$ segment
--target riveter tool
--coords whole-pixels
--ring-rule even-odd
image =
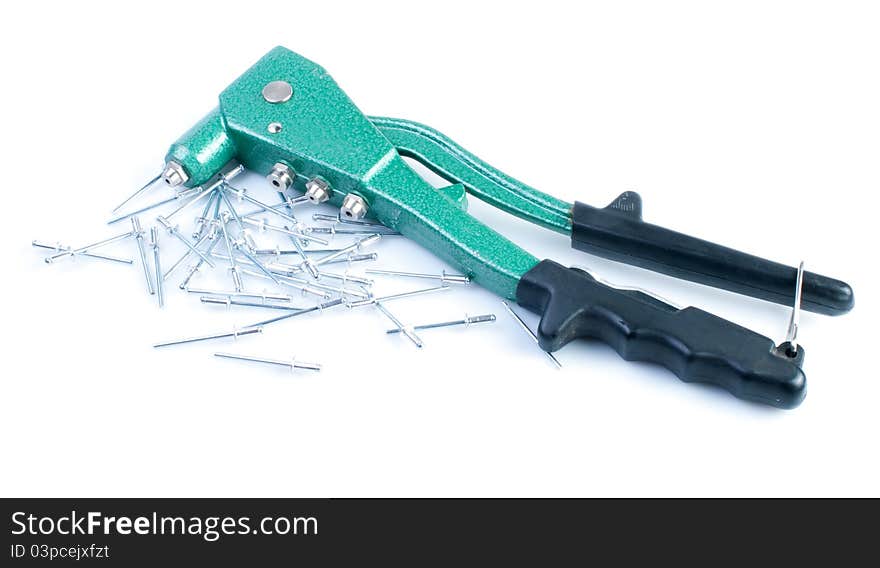
[[[779,264],[644,222],[640,195],[626,191],[605,208],[565,202],[514,179],[476,157],[437,130],[410,120],[365,116],[321,66],[281,46],[270,51],[220,94],[219,105],[170,146],[160,179],[169,186],[199,187],[235,161],[267,178],[278,190],[301,189],[313,203],[328,201],[339,207],[343,218],[358,221],[367,215],[434,252],[476,283],[542,316],[536,335],[540,346],[550,353],[578,337],[594,337],[609,344],[625,359],[659,363],[683,380],[715,383],[741,398],[785,408],[798,406],[806,392],[802,347],[789,341],[778,345],[769,338],[694,307],[678,308],[640,290],[611,287],[584,271],[537,258],[467,213],[466,193],[518,217],[571,237],[573,247],[599,256],[776,303],[791,305],[797,289],[802,309],[831,315],[848,312],[854,304],[853,291],[844,282]],[[434,188],[402,159],[412,158],[449,181],[448,187]]]

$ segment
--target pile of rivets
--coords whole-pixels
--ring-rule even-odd
[[[367,201],[352,193],[345,195],[338,214],[313,213],[310,220],[330,225],[309,227],[297,215],[296,207],[309,204],[318,205],[334,198],[334,188],[319,176],[304,180],[292,168],[278,162],[266,178],[277,190],[282,203],[271,205],[254,198],[244,189],[231,186],[231,180],[244,171],[241,166],[233,162],[199,188],[178,189],[188,178],[182,169],[171,163],[158,175],[112,211],[115,216],[108,225],[130,218],[131,231],[77,248],[35,240],[33,246],[51,251],[46,263],[79,256],[116,263],[134,264],[132,259],[98,253],[96,249],[133,238],[149,295],[156,295],[160,308],[166,304],[164,281],[191,260],[178,287],[208,305],[259,307],[284,312],[278,316],[228,331],[211,333],[154,344],[157,348],[181,344],[258,335],[269,324],[342,305],[350,309],[372,305],[394,325],[387,334],[401,333],[419,348],[424,343],[415,331],[495,322],[494,313],[412,326],[404,323],[388,309],[387,304],[400,299],[447,291],[454,285],[469,284],[469,276],[442,272],[430,274],[397,270],[367,269],[367,275],[434,280],[439,285],[395,294],[374,295],[372,279],[349,272],[353,264],[377,260],[379,254],[366,250],[384,237],[400,234],[367,216],[369,212]],[[226,262],[229,281],[225,289],[190,287],[191,280],[206,267],[216,268],[216,261]],[[291,359],[278,359],[215,352],[216,357],[256,362],[294,369],[319,371],[322,365]],[[293,289],[301,296],[317,296],[319,302],[312,306],[299,306],[292,293],[245,290],[244,276],[272,281],[278,287]],[[124,206],[146,193],[160,179],[175,192],[174,196],[142,207],[130,213],[118,214]],[[185,245],[187,251],[163,273],[160,240],[161,229]],[[284,238],[291,246],[276,245],[272,248],[257,248],[250,229]],[[180,214],[204,200],[203,207],[188,236],[177,222]],[[154,224],[145,231],[138,216],[176,202],[180,204],[168,215],[156,215]],[[304,195],[295,197],[289,194],[298,179],[304,181]],[[324,238],[353,238],[352,243],[334,247]],[[241,214],[235,206],[246,203],[258,209]],[[511,311],[519,324],[535,337],[524,321]],[[344,272],[334,272],[330,266],[343,265]],[[273,216],[280,224],[269,222]]]

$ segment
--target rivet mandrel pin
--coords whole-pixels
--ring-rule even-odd
[[[185,291],[189,293],[220,297],[225,296],[231,298],[249,298],[258,299],[264,301],[270,301],[292,302],[292,296],[281,294],[274,294],[266,292],[259,293],[255,292],[231,291],[204,289],[186,287]]]
[[[516,321],[520,326],[534,341],[540,347],[537,336],[525,322],[512,308],[506,301],[502,301],[503,305],[508,312]],[[554,364],[559,369],[563,368],[561,364],[555,356],[551,352],[542,350],[545,354]]]
[[[487,315],[471,316],[465,315],[464,319],[420,325],[413,326],[413,330],[421,330],[438,328],[456,326],[463,326],[467,327],[473,324],[491,322],[496,321],[496,316],[493,314],[485,314]],[[385,332],[388,334],[398,333],[402,330],[398,329],[390,329]]]
[[[788,357],[793,359],[798,357],[799,346],[797,340],[802,299],[804,271],[804,262],[801,261],[797,269],[794,300],[785,340],[777,349],[781,350]]]
[[[291,311],[299,311],[304,308],[287,305],[281,305],[264,302],[245,301],[232,299],[230,296],[215,297],[211,296],[201,296],[200,301],[205,304],[211,304],[229,306],[236,306],[253,307]]]
[[[143,231],[139,218],[136,216],[132,216],[131,221],[132,229],[135,236],[140,259],[144,274],[148,291],[150,295],[155,294],[152,277],[148,265],[144,241],[144,229]]]
[[[107,224],[110,225],[117,223],[133,216],[141,214],[151,210],[188,197],[196,193],[196,188],[184,188],[186,189],[176,191],[175,196],[148,205],[134,211],[122,214],[108,221]]]
[[[261,220],[249,218],[242,218],[242,222],[253,226],[262,232],[263,231],[271,231],[286,234],[301,239],[305,239],[325,246],[329,244],[327,240],[319,238],[307,233],[295,230],[268,224],[265,220]]]
[[[132,200],[144,192],[159,180],[162,176],[162,171],[140,188],[112,210],[111,213],[115,213],[123,207]]]
[[[377,301],[374,304],[377,309],[381,312],[396,326],[398,331],[406,336],[417,348],[423,348],[423,342],[419,336],[415,333],[414,328],[405,325],[385,307],[382,303]]]
[[[240,355],[228,353],[222,353],[218,352],[213,354],[217,357],[245,361],[261,363],[271,365],[286,367],[292,372],[298,369],[314,371],[316,372],[321,370],[322,366],[317,363],[312,363],[302,362],[292,358],[288,361],[264,358],[245,355]]]
[[[159,232],[157,226],[150,227],[150,245],[152,249],[156,282],[156,287],[158,302],[160,308],[164,307],[164,283],[160,261]]]
[[[259,327],[310,313],[317,312],[323,313],[325,310],[345,304],[342,299],[333,299],[309,308],[302,309],[297,311],[272,318],[247,326],[248,328],[253,327]]]
[[[332,215],[320,213],[314,213],[311,218],[316,221],[322,221],[339,223],[353,225],[373,227],[388,229],[386,225],[375,221],[365,220],[357,220],[346,218],[338,215]]]
[[[134,232],[129,232],[123,233],[107,239],[81,247],[77,249],[68,249],[45,258],[45,262],[50,264],[61,258],[78,255],[87,252],[91,252],[93,249],[114,243],[125,239],[134,236]]]
[[[86,257],[126,264],[133,264],[134,260],[125,258],[88,252],[84,252],[79,254]],[[32,246],[39,248],[53,250],[51,251],[58,252],[68,251],[72,248],[59,243],[54,244],[37,240],[32,240]]]
[[[262,333],[262,326],[258,327],[252,327],[240,329],[237,328],[230,332],[217,333],[180,339],[155,344],[153,348],[158,348],[176,345],[226,338],[231,338],[236,339],[240,336],[256,334]]]
[[[204,262],[200,257],[194,266],[190,267],[184,280],[180,283],[179,288],[182,289],[186,289],[190,281],[195,274],[200,270],[202,265]],[[219,239],[214,239],[209,246],[206,251],[207,256],[211,254],[214,247],[219,243]]]
[[[431,279],[438,280],[443,283],[456,284],[468,284],[470,280],[469,276],[453,274],[447,274],[445,270],[438,274],[431,274],[410,272],[387,270],[369,269],[365,271],[370,274],[427,279]]]
[[[187,247],[191,253],[195,254],[204,260],[209,266],[214,267],[213,262],[193,245],[187,238],[180,233],[179,229],[176,225],[172,225],[170,221],[167,218],[160,215],[156,219],[167,231],[171,235],[175,237]]]
[[[376,304],[380,302],[384,302],[417,296],[432,293],[446,291],[450,290],[450,287],[445,285],[436,287],[416,290],[379,297],[368,297],[364,299],[351,301],[347,303],[348,308],[352,308]]]
[[[268,213],[272,213],[290,223],[297,224],[297,219],[274,208],[248,195],[247,194],[244,189],[236,188],[226,183],[224,189],[231,192],[240,200],[244,200],[258,207]]]

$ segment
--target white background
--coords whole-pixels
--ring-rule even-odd
[[[127,3],[63,2],[20,3],[4,7],[2,116],[4,169],[2,395],[0,399],[0,494],[7,496],[342,496],[879,495],[876,242],[880,104],[880,17],[871,2],[619,2],[590,7],[568,2],[304,3],[252,2],[151,2],[139,9]],[[159,351],[150,347],[156,341],[255,321],[264,311],[211,309],[173,287],[164,311],[145,293],[140,269],[83,260],[48,266],[30,243],[35,237],[80,245],[116,233],[104,225],[108,210],[158,170],[168,144],[214,106],[219,92],[265,52],[280,43],[323,65],[365,113],[414,119],[432,125],[506,172],[563,199],[604,205],[625,189],[640,191],[647,220],[723,244],[849,281],[858,301],[853,313],[835,318],[803,313],[800,338],[807,350],[808,397],[796,411],[781,411],[741,402],[720,390],[684,384],[662,368],[625,362],[601,343],[576,342],[557,353],[565,368],[557,372],[506,315],[495,296],[476,288],[388,305],[409,324],[493,311],[499,321],[486,327],[423,332],[424,350],[382,333],[388,323],[375,311],[329,313],[267,328],[263,337]],[[574,252],[565,238],[497,213],[471,199],[472,212],[538,256],[589,266],[612,281],[646,287],[680,304],[693,304],[781,341],[789,310]],[[326,369],[315,376],[217,360],[216,349],[319,361]],[[388,240],[376,249],[385,268],[433,271],[444,265],[412,243]],[[376,291],[412,289],[423,283],[382,280]],[[245,185],[265,192],[264,181],[252,176]],[[134,255],[131,243],[107,251]]]

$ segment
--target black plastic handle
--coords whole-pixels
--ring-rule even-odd
[[[606,208],[596,208],[576,201],[572,211],[572,247],[595,255],[684,279],[789,306],[793,304],[797,274],[797,269],[644,222],[641,218],[641,198],[636,192],[624,192]],[[804,272],[802,293],[802,309],[828,315],[839,315],[850,311],[854,304],[853,290],[844,282],[810,272]]]
[[[793,408],[799,405],[806,393],[806,379],[801,367],[805,351],[799,346],[794,357],[786,343],[777,347],[771,339],[694,307],[679,309],[641,292],[616,289],[599,282],[585,272],[545,259],[524,275],[517,287],[517,303],[542,316],[538,330],[539,343],[546,351],[555,351],[573,339],[581,337],[597,338],[613,347],[624,359],[652,362],[665,366],[684,381],[713,383],[726,389],[739,398],[783,408]]]

